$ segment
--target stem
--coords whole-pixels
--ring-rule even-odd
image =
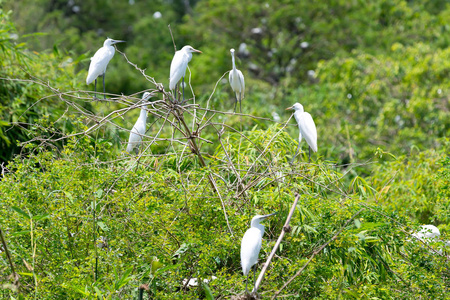
[[[259,275],[256,282],[253,291],[251,292],[256,294],[256,293],[263,279],[265,273],[281,242],[286,232],[289,232],[290,230],[289,224],[290,222],[296,207],[300,196],[297,192],[295,198],[293,205],[292,205],[288,216],[276,243],[272,250]]]
[[[7,244],[2,230],[0,226],[0,238],[9,263],[14,280],[14,283],[17,287],[19,284],[19,277],[17,273],[15,271],[14,265],[12,261],[11,256],[7,247]]]

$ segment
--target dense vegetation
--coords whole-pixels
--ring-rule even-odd
[[[0,159],[2,163],[0,228],[5,241],[0,245],[0,298],[18,299],[129,299],[137,296],[140,284],[147,284],[149,299],[226,299],[242,296],[246,284],[240,268],[240,240],[254,215],[278,211],[277,216],[268,221],[259,260],[265,261],[281,230],[296,193],[301,196],[287,234],[268,269],[258,293],[263,300],[277,296],[289,299],[448,299],[450,283],[449,254],[444,242],[450,239],[450,100],[450,4],[443,0],[417,1],[388,0],[366,1],[232,1],[214,0],[184,1],[72,1],[1,1]],[[169,23],[178,49],[188,43],[204,52],[191,60],[186,93],[191,99],[184,105],[175,105],[168,99],[168,76],[173,47]],[[126,57],[117,52],[107,69],[106,86],[110,101],[93,100],[92,86],[84,85],[90,58],[107,36],[128,41],[117,47]],[[318,131],[318,149],[309,165],[305,151],[293,163],[289,162],[297,146],[298,128],[284,109],[299,101],[314,118]],[[129,132],[138,115],[141,93],[151,89],[155,94],[149,107],[148,132],[138,156],[124,153]],[[233,113],[233,98],[226,73],[231,67],[230,48],[236,48],[238,68],[243,71],[247,87],[241,115]],[[422,224],[434,224],[441,230],[441,238],[425,244],[410,236]],[[191,278],[206,279],[210,282],[189,288],[182,281]]]

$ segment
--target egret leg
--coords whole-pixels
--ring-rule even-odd
[[[174,96],[174,102],[176,103],[180,102],[178,101],[179,99],[178,95],[179,89],[178,82],[175,87]]]
[[[290,163],[292,164],[295,158],[298,154],[300,149],[300,141],[299,143],[297,149]]]
[[[94,83],[95,81],[94,88],[94,98],[98,98],[96,96],[96,91],[97,79],[95,79]]]
[[[184,87],[184,82],[185,84],[184,78],[183,76],[182,90],[183,98],[183,104],[185,102]]]
[[[237,98],[237,94],[235,94],[235,100],[234,113],[236,113],[236,109],[238,100]]]
[[[247,275],[246,282],[245,293],[248,294],[248,273]]]
[[[103,77],[103,88],[104,98],[106,101],[105,87],[105,76],[106,72],[105,72],[102,77]]]
[[[242,113],[242,109],[241,105],[242,101],[241,103],[242,99],[242,95],[240,94],[239,100],[240,106],[240,113]]]
[[[256,276],[256,262],[253,266],[253,270],[254,276],[253,287],[255,285],[256,281],[255,274]],[[254,290],[253,288],[252,291]]]
[[[310,164],[311,160],[311,147],[307,147],[309,148],[309,159],[308,161]]]

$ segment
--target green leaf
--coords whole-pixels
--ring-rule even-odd
[[[102,230],[106,232],[110,230],[109,229],[107,225],[103,222],[98,221],[97,224]]]
[[[129,276],[133,270],[133,267],[131,267],[127,269],[120,279],[116,281],[114,285],[116,291],[123,287],[125,285],[131,280],[134,278],[131,276]]]
[[[36,215],[32,217],[32,219],[37,221],[45,219],[50,217],[50,214],[46,214],[42,215]]]
[[[18,236],[21,235],[28,234],[32,231],[30,230],[25,230],[21,231],[15,232],[10,235],[14,236]]]
[[[161,263],[155,256],[155,259],[152,261],[151,266],[152,273],[156,273],[154,272],[165,265],[162,263]]]
[[[208,285],[209,284],[203,283],[202,284],[205,294],[205,296],[207,300],[214,300],[214,297],[211,290]]]
[[[64,191],[64,193],[71,203],[75,202],[73,201],[73,197],[71,193],[66,191]]]
[[[96,194],[94,194],[96,198],[100,199],[103,195],[103,193],[104,193],[102,189],[98,189],[95,193]]]
[[[18,207],[16,206],[12,206],[11,209],[12,209],[18,213],[23,216],[27,219],[31,219],[31,216],[22,210]]]

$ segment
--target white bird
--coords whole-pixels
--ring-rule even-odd
[[[311,150],[317,153],[317,132],[315,124],[312,117],[308,112],[304,112],[304,109],[302,105],[298,103],[296,103],[291,107],[286,108],[286,110],[295,110],[294,115],[299,128],[299,142],[297,150],[294,156],[291,161],[292,162],[297,155],[300,149],[300,143],[303,136],[309,146],[309,161],[310,163]]]
[[[97,76],[103,76],[103,93],[105,94],[105,74],[107,66],[109,62],[113,57],[115,53],[115,49],[112,45],[126,41],[115,40],[108,38],[104,41],[103,46],[97,51],[91,59],[87,78],[86,79],[86,84],[89,85],[95,80],[95,91],[96,93]],[[106,96],[104,94],[105,100]]]
[[[230,71],[229,76],[229,80],[231,87],[235,94],[235,99],[236,99],[234,111],[236,111],[236,106],[238,101],[240,104],[240,111],[241,109],[241,101],[244,97],[245,86],[244,77],[242,72],[236,68],[235,63],[235,57],[234,55],[235,51],[234,49],[230,49],[231,54],[232,58],[232,65],[233,69]]]
[[[244,276],[247,276],[246,281],[246,293],[248,293],[247,284],[248,286],[248,275],[251,268],[253,266],[257,263],[258,258],[262,243],[262,239],[264,232],[264,226],[260,222],[273,215],[277,213],[274,213],[266,215],[257,215],[252,219],[251,223],[251,227],[245,233],[242,239],[241,244],[241,264]],[[255,268],[254,270],[254,278],[255,276]]]
[[[146,129],[147,109],[146,111],[147,104],[143,106],[142,106],[139,118],[137,120],[130,133],[130,135],[126,151],[129,153],[134,149],[136,153],[137,154],[138,154],[139,148],[142,142],[143,135],[145,135]],[[143,95],[142,99],[146,102],[150,98],[151,94],[152,93],[146,92]]]
[[[195,50],[192,46],[186,45],[180,50],[176,52],[172,60],[170,68],[170,78],[169,89],[174,90],[178,83],[181,78],[183,78],[183,102],[184,100],[184,78],[188,64],[191,61],[193,52],[202,53],[200,50]]]
[[[419,239],[423,240],[427,242],[434,239],[439,238],[440,234],[440,232],[438,228],[436,226],[432,225],[421,225],[421,229],[419,232],[412,234],[415,237]]]
[[[182,280],[182,284],[187,288],[196,287],[200,284],[198,284],[198,279],[196,278],[192,278],[188,280],[187,278],[186,278]],[[218,278],[215,276],[211,276],[211,279],[203,279],[203,283],[206,284],[207,284],[211,281],[215,280]]]

